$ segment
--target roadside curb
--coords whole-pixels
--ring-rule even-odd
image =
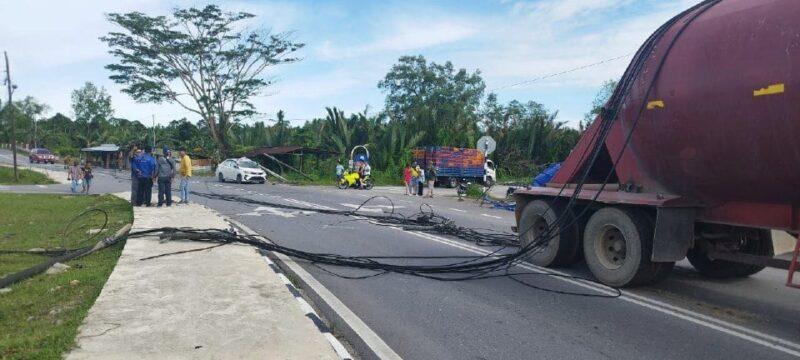
[[[289,257],[278,253],[267,253],[264,257],[275,263],[271,267],[273,271],[280,270],[297,281],[297,285],[330,323],[337,333],[346,338],[361,359],[403,359],[395,352],[354,313],[348,308],[332,293]],[[225,217],[227,221],[237,228],[248,234],[257,235],[255,231],[235,220]],[[300,295],[299,292],[292,292],[293,295]],[[336,338],[331,335],[329,339]],[[287,277],[282,275],[281,279]]]
[[[300,307],[305,313],[306,317],[310,319],[331,345],[341,360],[352,360],[352,357],[346,348],[332,333],[328,327],[311,306],[302,296],[300,292],[284,274],[282,270],[269,258],[268,253],[260,249],[260,252],[268,266],[281,280],[290,292],[298,302]]]

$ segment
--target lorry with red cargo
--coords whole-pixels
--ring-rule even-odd
[[[412,155],[413,161],[417,163],[423,169],[428,169],[431,164],[437,170],[436,184],[443,184],[449,187],[455,187],[461,182],[470,182],[490,185],[496,181],[496,172],[493,162],[487,158],[479,149],[434,146],[412,149]]]
[[[788,286],[796,269],[797,246],[792,260],[774,258],[770,228],[796,234],[800,228],[800,30],[800,0],[719,0],[702,2],[666,22],[640,48],[601,113],[588,128],[548,186],[515,191],[517,229],[528,261],[544,267],[568,266],[583,258],[595,278],[611,286],[628,286],[652,283],[666,277],[676,262],[686,258],[702,274],[715,278],[744,277],[771,266],[789,269]]]

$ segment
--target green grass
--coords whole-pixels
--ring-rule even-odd
[[[73,346],[79,326],[97,297],[120,256],[124,242],[120,242],[112,247],[67,263],[72,268],[58,275],[41,274],[13,285],[10,293],[0,294],[0,359],[60,359],[62,354]],[[103,217],[96,212],[80,218],[65,233],[64,226],[77,214],[87,209],[98,208],[106,210],[109,215],[108,229],[98,235],[98,239],[109,235],[133,220],[132,209],[126,201],[110,195],[96,196],[71,196],[40,194],[0,194],[0,250],[26,250],[32,248],[55,248],[63,246],[70,248],[88,245],[88,230],[101,228]],[[44,256],[25,254],[0,254],[0,277],[18,271],[46,260]],[[76,279],[78,284],[70,283]]]
[[[13,175],[13,168],[10,167],[0,166],[0,185],[38,185],[53,184],[55,183],[45,175],[41,173],[26,169],[20,168],[18,166],[18,171],[19,181],[15,183]]]

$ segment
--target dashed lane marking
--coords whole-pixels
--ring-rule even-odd
[[[499,219],[503,219],[503,218],[498,216],[486,214],[484,213],[482,213],[481,216],[492,218]]]
[[[465,213],[467,212],[464,210],[454,208],[450,208],[448,209],[453,211]]]

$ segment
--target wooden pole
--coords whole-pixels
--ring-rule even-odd
[[[261,154],[267,157],[281,165],[287,167],[292,170],[300,174],[306,178],[310,180],[314,180],[311,177],[299,170],[279,160],[273,156],[268,154]]]
[[[8,101],[6,115],[11,118],[11,142],[13,161],[13,169],[14,181],[17,182],[19,181],[18,175],[17,162],[16,128],[15,119],[11,112],[13,88],[8,58],[7,54],[4,50],[5,65],[6,75],[6,82],[8,94]]]

